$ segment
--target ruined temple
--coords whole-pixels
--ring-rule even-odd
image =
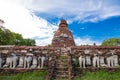
[[[55,47],[62,47],[67,46],[65,47],[75,46],[75,44],[71,31],[68,30],[68,25],[66,21],[65,20],[61,20],[59,26],[58,30],[56,31],[52,40],[52,46]]]
[[[68,25],[66,21],[61,19],[58,30],[56,31],[52,40],[51,46],[24,46],[6,45],[1,45],[0,48],[0,72],[3,73],[5,72],[10,73],[23,72],[37,70],[46,70],[48,71],[48,75],[46,76],[46,80],[73,80],[74,76],[79,75],[80,75],[82,70],[86,70],[93,71],[101,69],[105,69],[113,71],[118,70],[119,70],[120,64],[120,46],[98,46],[94,44],[93,46],[91,45],[90,47],[89,45],[85,46],[76,46],[71,31],[68,30]]]

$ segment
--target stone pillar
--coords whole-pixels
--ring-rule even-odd
[[[42,56],[41,59],[41,68],[43,68],[44,67],[45,57],[46,56]]]
[[[0,68],[2,68],[2,57],[0,55]]]
[[[12,68],[12,59],[10,55],[6,57],[6,62],[4,66],[3,67],[5,68],[10,67],[8,68]]]
[[[25,56],[24,59],[24,68],[26,68],[27,64],[27,56]]]
[[[88,55],[85,57],[86,61],[86,65],[91,65],[91,57],[92,56]]]
[[[85,55],[80,55],[79,58],[79,63],[81,69],[82,67],[85,68]]]
[[[25,57],[21,56],[19,58],[19,63],[18,67],[21,68],[23,67],[24,63],[24,58]]]
[[[35,56],[33,56],[33,60],[31,68],[36,68],[37,66],[37,57]]]
[[[117,67],[119,66],[118,61],[118,55],[113,55],[114,66]]]
[[[30,68],[30,65],[32,61],[32,56],[28,56],[26,60],[27,64],[27,68]]]
[[[14,53],[12,57],[13,64],[13,68],[15,68],[17,66],[17,62],[18,58]]]
[[[41,66],[41,56],[39,56],[38,59],[38,68],[42,67]]]
[[[12,68],[13,64],[11,63],[13,63],[12,56],[8,57],[8,63],[10,64],[9,68]]]
[[[105,60],[104,56],[100,56],[100,66],[102,67],[106,67],[108,65],[105,64]]]
[[[90,57],[91,50],[88,49],[84,50],[85,55],[84,53],[85,57],[86,65],[91,65],[91,55]]]
[[[93,59],[93,67],[99,67],[100,62],[99,64],[99,58],[98,54],[94,54]]]
[[[107,66],[110,67],[114,67],[114,62],[113,64],[114,60],[113,62],[113,56],[108,56],[110,57],[107,57],[106,61],[107,59]]]
[[[107,62],[107,66],[110,67],[114,67],[114,64],[113,55],[110,51],[108,54],[107,52],[107,59],[106,57]]]

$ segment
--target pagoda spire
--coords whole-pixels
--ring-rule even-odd
[[[73,46],[75,46],[75,44],[71,31],[68,30],[68,25],[66,20],[62,19],[60,22],[58,30],[56,31],[52,40],[52,46],[55,47],[64,47],[66,44],[66,47]]]

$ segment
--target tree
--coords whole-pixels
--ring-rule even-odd
[[[11,30],[5,29],[1,29],[0,27],[0,45],[21,45],[34,46],[35,44],[35,40],[31,39],[24,39],[21,34],[16,33],[9,31]]]
[[[4,30],[0,29],[0,44],[3,45],[10,45],[14,43],[13,40],[14,40],[14,36],[8,29]]]
[[[22,44],[23,45],[25,45],[30,46],[28,45],[33,46],[35,45],[35,40],[31,39],[23,39]]]
[[[102,46],[120,46],[120,38],[110,38],[106,40],[105,39],[102,43]]]

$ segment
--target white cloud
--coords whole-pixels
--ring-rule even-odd
[[[27,2],[23,1],[25,6],[30,9],[31,9],[36,12],[41,13],[45,13],[53,15],[60,18],[65,18],[66,20],[66,18],[70,21],[77,21],[75,20],[82,22],[89,22],[87,21],[93,22],[97,22],[97,21],[106,19],[113,16],[120,16],[120,4],[119,0],[59,0],[61,1],[53,0],[35,0],[37,1],[32,0],[28,0]]]
[[[76,45],[93,45],[95,42],[96,45],[100,45],[101,43],[97,41],[94,41],[89,38],[85,38],[75,37],[75,41]]]
[[[4,26],[14,32],[16,32],[22,34],[24,38],[32,38],[36,39],[37,45],[45,45],[50,44],[52,39],[54,30],[58,29],[57,28],[57,26],[51,24],[44,19],[40,18],[35,15],[31,11],[27,9],[23,6],[21,5],[19,1],[15,2],[10,2],[9,0],[7,1],[8,0],[3,1],[5,0],[2,1],[0,0],[0,19],[3,19],[5,21],[5,25]],[[38,39],[39,37],[41,41],[39,41],[35,38],[37,37]],[[11,0],[13,1],[15,0]]]

